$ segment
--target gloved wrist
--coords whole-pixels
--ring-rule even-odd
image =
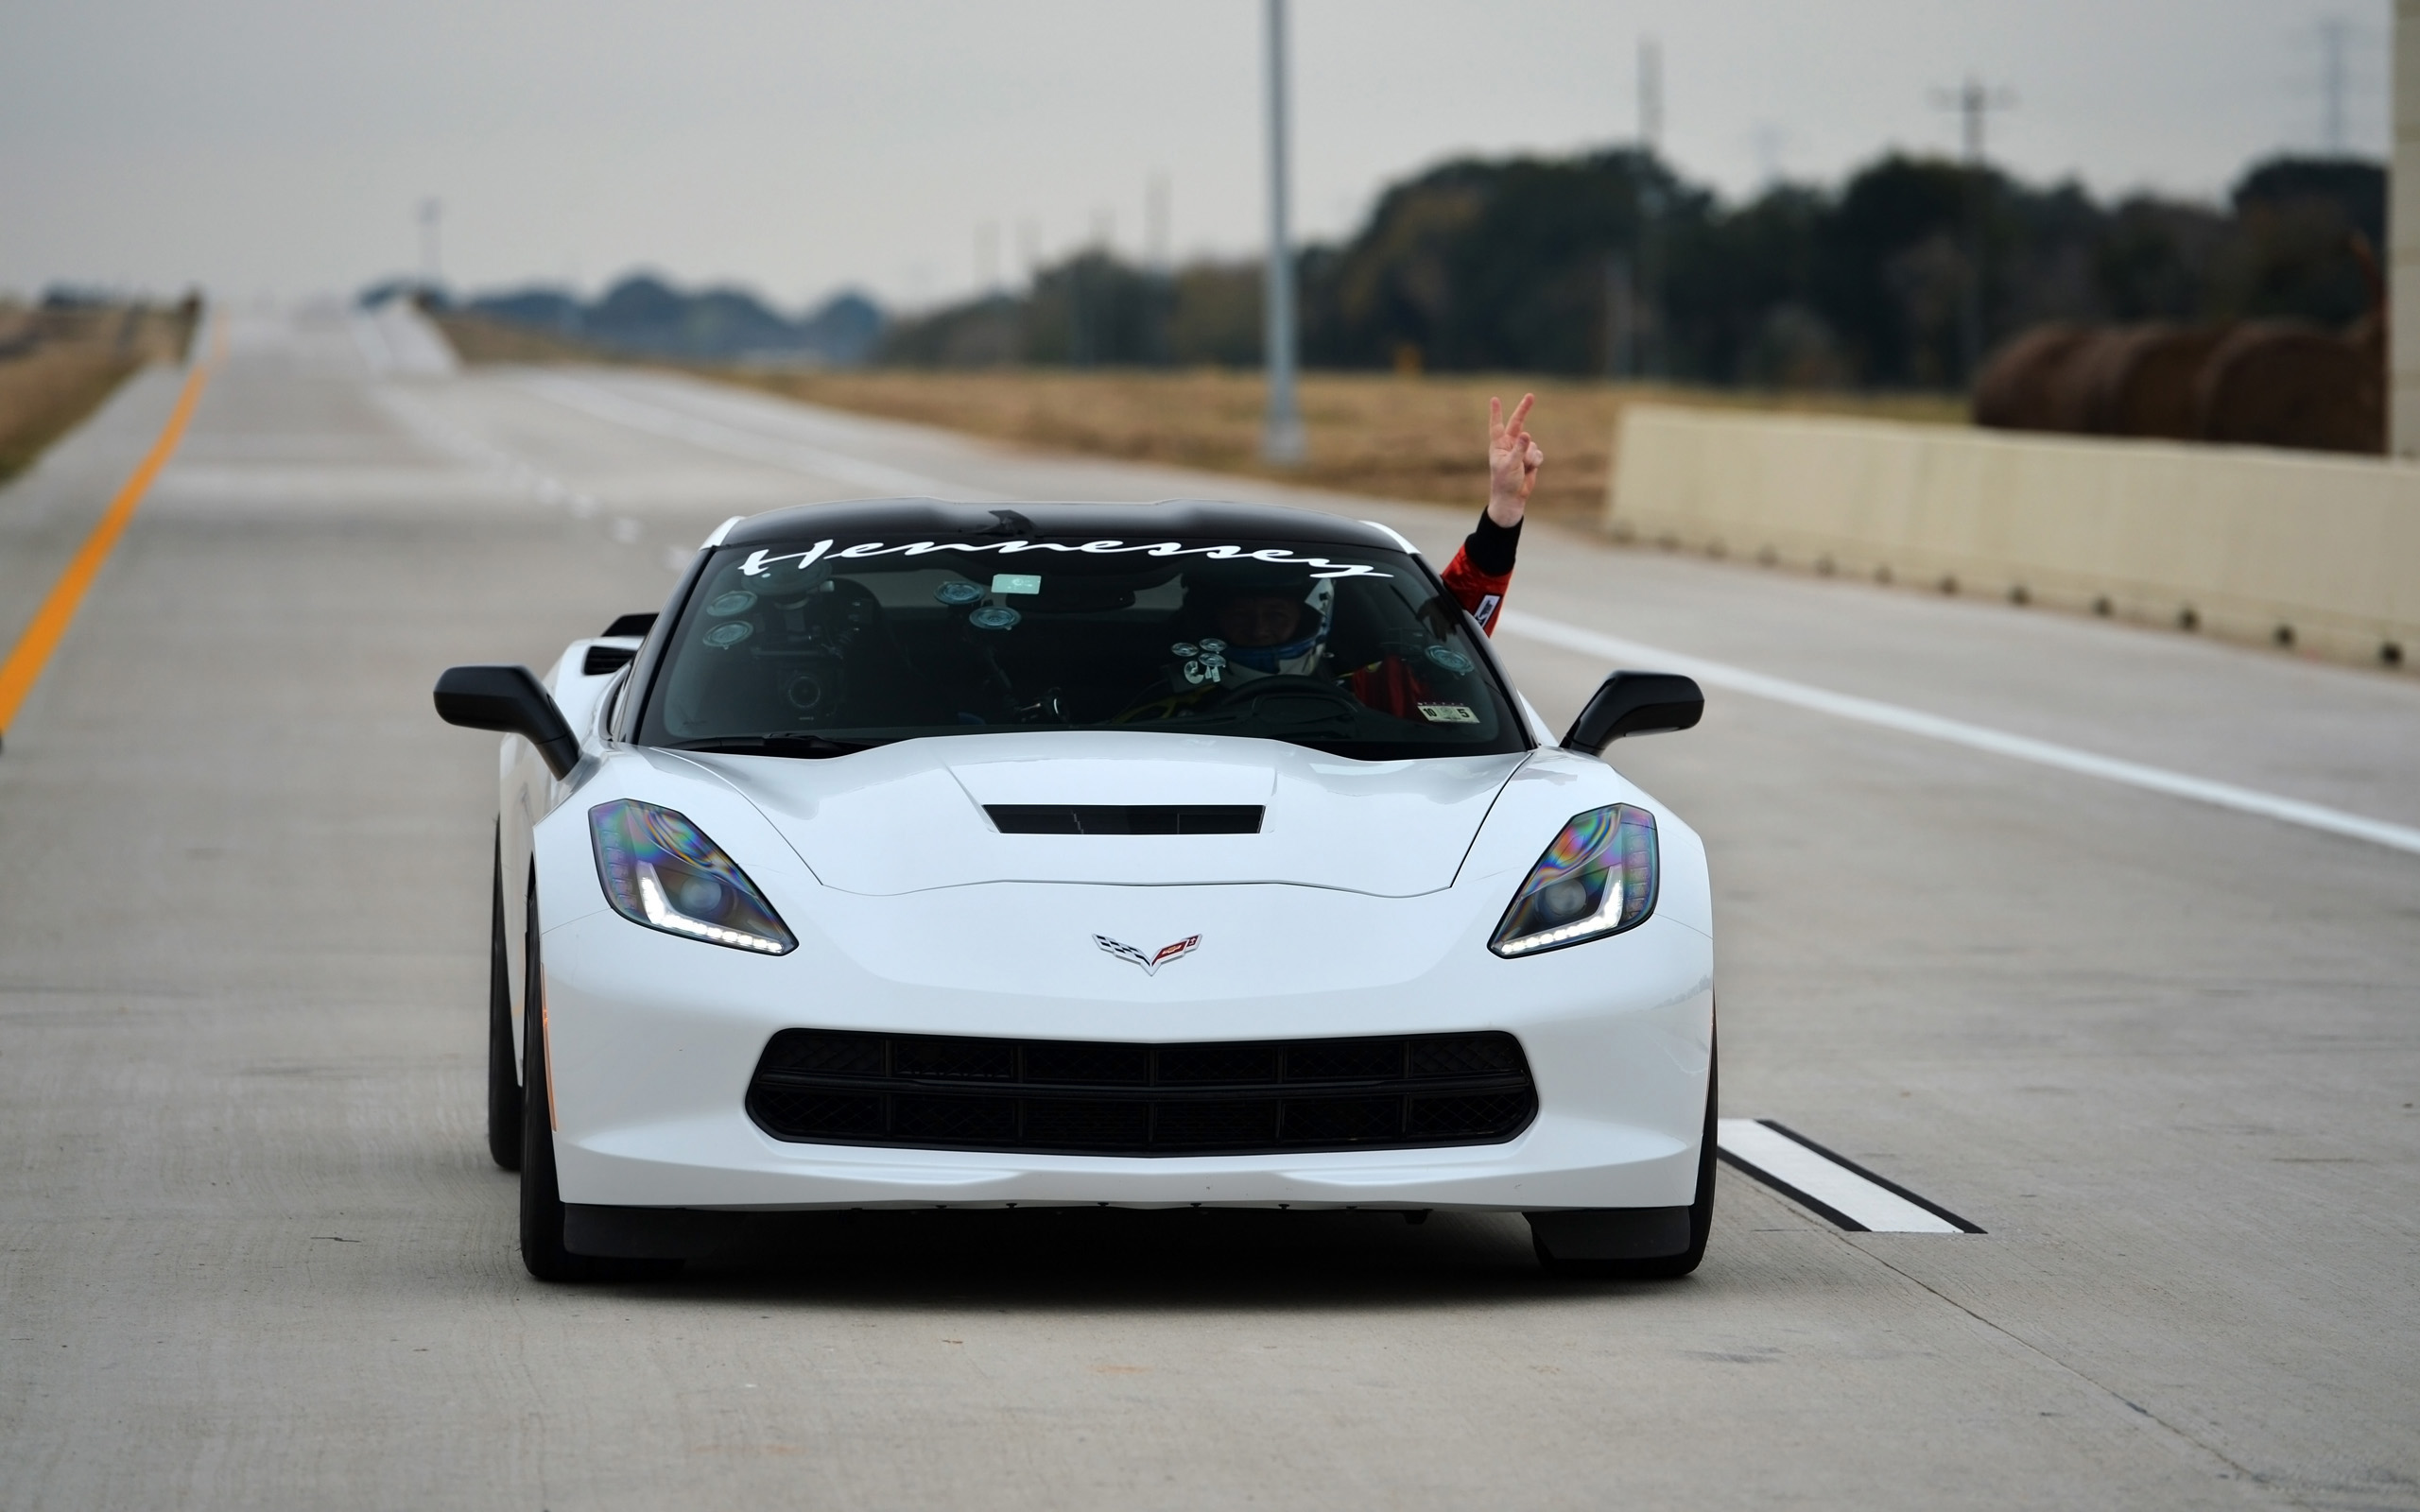
[[[1516,556],[1521,526],[1518,521],[1507,527],[1495,518],[1492,502],[1490,510],[1484,513],[1464,544],[1464,553],[1471,565],[1479,572],[1495,577],[1512,572]]]

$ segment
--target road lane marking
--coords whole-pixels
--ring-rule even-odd
[[[2067,747],[1873,699],[1851,696],[1611,636],[1534,614],[1507,610],[1499,616],[1498,630],[1631,666],[1685,674],[1700,683],[1842,718],[2245,813],[2420,854],[2420,830],[2321,805]]]
[[[1983,1233],[1980,1228],[1771,1120],[1719,1119],[1716,1153],[1726,1162],[1841,1228],[1853,1231],[1925,1233]]]
[[[0,667],[0,741],[76,615],[81,601],[157,476],[181,441],[199,399],[225,351],[225,327],[222,322],[215,332],[209,357],[192,367],[163,430],[60,575]]]
[[[552,376],[526,380],[525,390],[597,419],[750,461],[765,463],[871,490],[877,494],[987,502],[999,497],[905,470],[687,415],[619,394],[595,384]]]

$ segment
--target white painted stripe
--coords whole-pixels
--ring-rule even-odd
[[[1718,1146],[1724,1153],[1850,1218],[1870,1231],[1883,1232],[1960,1233],[1958,1226],[1754,1120],[1718,1119]]]
[[[750,461],[764,463],[868,490],[876,494],[986,501],[997,496],[886,465],[683,414],[621,395],[599,386],[564,377],[545,376],[525,380],[523,386],[529,392],[597,419]]]
[[[1846,695],[1607,635],[1534,614],[1507,610],[1499,617],[1498,630],[1634,668],[1682,673],[1703,684],[1839,717],[2318,830],[2420,855],[2420,830],[2317,804],[2091,752],[1876,700]]]

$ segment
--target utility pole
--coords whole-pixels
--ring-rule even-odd
[[[1265,354],[1268,394],[1262,441],[1262,458],[1274,466],[1291,467],[1303,462],[1307,449],[1296,396],[1297,327],[1294,275],[1288,223],[1289,160],[1286,43],[1287,23],[1286,0],[1265,0],[1269,220],[1269,244],[1265,285]]]
[[[2012,108],[2016,102],[2013,91],[1984,85],[1971,74],[1958,89],[1933,91],[1935,106],[1958,111],[1962,116],[1962,158],[1965,169],[1966,267],[1962,293],[1960,333],[1962,378],[1970,385],[1979,371],[1984,336],[1982,304],[1985,266],[1985,199],[1989,180],[1985,162],[1987,119],[1991,112]]]
[[[2326,155],[2338,158],[2345,154],[2344,111],[2346,23],[2342,17],[2326,17],[2319,23],[2322,49],[2323,79],[2323,143]]]
[[[420,204],[418,215],[421,233],[423,275],[422,287],[425,294],[434,295],[442,280],[440,251],[440,226],[442,203],[435,198],[428,198]]]
[[[985,221],[977,225],[975,233],[975,270],[977,298],[988,301],[1001,293],[1001,228],[997,221]]]
[[[1615,379],[1630,379],[1638,376],[1636,315],[1631,259],[1617,253],[1608,256],[1604,268],[1606,376]]]
[[[1620,307],[1623,318],[1623,339],[1616,345],[1627,375],[1635,378],[1660,376],[1663,367],[1660,289],[1662,217],[1666,207],[1660,174],[1660,139],[1664,122],[1664,89],[1660,41],[1650,34],[1639,38],[1637,52],[1637,87],[1639,169],[1642,179],[1635,195],[1639,220],[1635,268],[1623,267]],[[1634,272],[1635,289],[1628,285]]]
[[[1931,94],[1937,107],[1958,111],[1962,116],[1962,157],[1969,166],[1979,166],[1985,158],[1987,118],[1991,112],[2013,108],[2016,101],[2014,91],[1998,87],[1987,87],[1971,76],[1956,90],[1934,90]]]
[[[2420,203],[2420,0],[2395,0],[2392,23],[2391,165],[2390,192],[2394,200],[2404,204]],[[2389,450],[2399,458],[2420,457],[2420,344],[2405,340],[2389,344]],[[2420,310],[2420,215],[2390,215],[2387,229],[2390,241],[2390,309]]]
[[[1147,181],[1143,288],[1145,301],[1144,361],[1162,366],[1171,359],[1169,334],[1173,299],[1169,176],[1165,172],[1154,172]]]
[[[1650,34],[1639,39],[1637,54],[1638,88],[1638,138],[1642,149],[1651,157],[1659,151],[1664,112],[1664,98],[1660,42]]]
[[[1145,224],[1145,256],[1150,271],[1165,274],[1171,269],[1170,180],[1167,172],[1157,172],[1150,176],[1147,184]]]

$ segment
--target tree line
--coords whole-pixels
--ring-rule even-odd
[[[1966,387],[1990,351],[2042,323],[2297,319],[2335,328],[2360,318],[2375,303],[2363,259],[2384,240],[2385,170],[2364,160],[2275,157],[2248,168],[2221,205],[2141,194],[2103,202],[2074,183],[2032,186],[1993,168],[1893,153],[1859,169],[1836,188],[1782,184],[1733,204],[1645,151],[1622,148],[1572,157],[1450,162],[1387,189],[1349,240],[1305,248],[1297,259],[1304,361],[1325,368],[1600,373],[1728,386],[1952,389]],[[1261,271],[1257,262],[1203,262],[1158,272],[1095,249],[1042,270],[1025,292],[996,294],[888,323],[874,358],[909,367],[1254,365],[1261,355]]]

